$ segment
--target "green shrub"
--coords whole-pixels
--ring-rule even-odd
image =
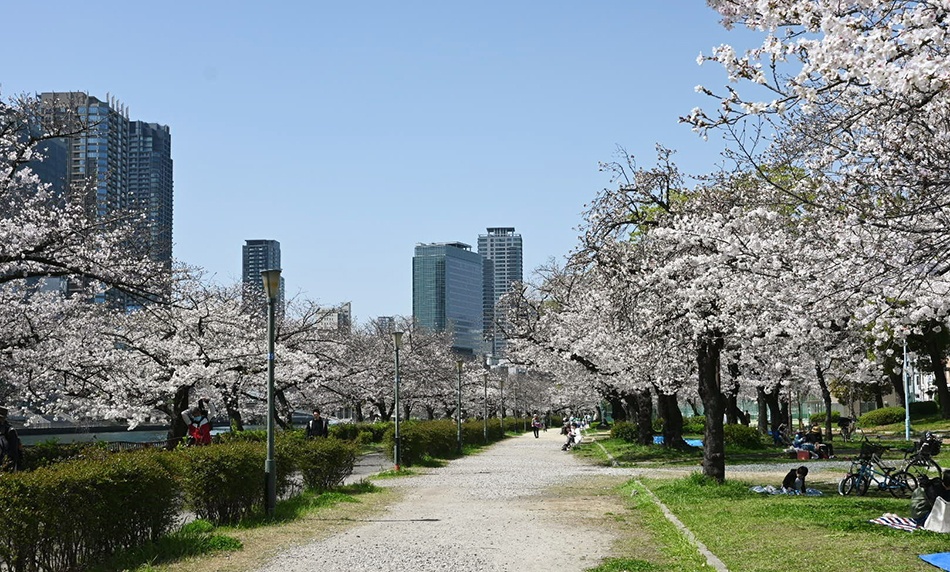
[[[763,446],[760,434],[756,428],[738,424],[727,424],[723,426],[724,434],[724,444],[729,445],[752,449],[760,448]]]
[[[858,425],[864,428],[903,422],[905,419],[905,409],[901,407],[886,407],[870,411],[861,416],[858,421]]]
[[[817,412],[810,415],[809,418],[809,422],[814,425],[824,425],[826,417],[825,412]],[[837,424],[841,417],[841,413],[833,410],[832,412],[831,419],[833,424]]]
[[[236,442],[258,442],[262,443],[266,442],[267,430],[245,430],[243,431],[233,431],[221,433],[215,436],[215,444],[224,444]]]
[[[931,416],[939,413],[939,406],[937,402],[933,401],[921,401],[909,403],[909,407],[910,413],[912,417],[916,417]]]
[[[705,416],[692,416],[684,418],[683,427],[683,434],[704,434],[706,421]]]
[[[359,452],[357,444],[330,437],[326,439],[315,439],[306,441],[298,450],[299,457],[295,462],[301,473],[305,487],[319,491],[325,491],[342,483],[345,478],[352,474]]]
[[[265,475],[262,470],[266,457],[266,448],[259,442],[237,442],[201,447],[191,447],[179,451],[182,462],[182,481],[186,502],[198,516],[217,524],[232,524],[247,516],[263,505],[265,489]],[[278,470],[278,490],[281,481]],[[280,463],[278,458],[278,467],[287,463]]]
[[[638,439],[638,427],[636,423],[628,422],[615,422],[611,429],[611,438],[620,439],[626,442],[635,443]]]
[[[19,570],[67,571],[83,569],[117,551],[135,548],[168,533],[174,525],[181,506],[181,495],[167,459],[168,453],[156,451],[142,451],[109,455],[100,459],[83,459],[59,463],[33,471],[4,475],[0,480],[0,522],[4,526],[0,539],[0,568]]]

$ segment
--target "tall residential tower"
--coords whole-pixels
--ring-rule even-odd
[[[483,305],[483,326],[485,337],[492,355],[499,356],[504,352],[505,341],[503,332],[504,328],[505,309],[498,306],[499,299],[511,289],[512,283],[523,281],[523,248],[521,235],[516,233],[513,227],[487,228],[487,234],[478,236],[478,254],[487,260],[492,269],[490,277],[487,273]]]

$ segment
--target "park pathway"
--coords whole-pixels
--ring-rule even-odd
[[[279,553],[261,571],[265,572],[309,572],[313,570],[359,572],[454,570],[520,572],[527,568],[579,572],[597,565],[609,552],[613,539],[609,531],[597,525],[605,512],[590,505],[591,499],[580,500],[540,493],[550,487],[567,486],[574,480],[604,473],[620,478],[626,472],[584,464],[560,449],[565,438],[553,429],[536,438],[530,433],[502,441],[478,454],[451,461],[443,468],[419,470],[425,474],[380,481],[376,484],[401,490],[402,499],[371,519],[331,537]]]

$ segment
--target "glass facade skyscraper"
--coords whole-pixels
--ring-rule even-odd
[[[244,286],[245,307],[259,307],[263,312],[263,306],[266,302],[264,295],[264,288],[261,271],[281,268],[281,254],[279,241],[267,239],[247,239],[242,248],[242,282]],[[284,277],[280,278],[280,291],[278,301],[280,309],[284,307]],[[252,299],[248,300],[249,295]]]
[[[482,328],[484,259],[476,253],[471,251],[471,246],[460,242],[416,244],[413,260],[413,317],[418,325],[434,331],[444,331],[451,328],[453,332],[453,349],[459,353],[476,354],[481,353],[484,346]]]
[[[521,235],[516,233],[514,227],[489,227],[486,234],[478,236],[478,254],[486,260],[491,268],[490,276],[487,272],[483,308],[483,327],[486,340],[491,347],[491,354],[498,356],[504,352],[504,326],[505,308],[498,308],[498,302],[503,295],[510,291],[512,284],[523,280],[523,245]]]
[[[130,121],[129,126],[129,198],[132,208],[145,214],[151,259],[165,264],[170,270],[172,257],[173,231],[173,164],[171,156],[171,140],[170,131],[167,126],[139,121]]]

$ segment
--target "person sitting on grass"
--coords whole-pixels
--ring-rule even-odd
[[[913,492],[910,499],[910,517],[916,521],[919,526],[923,526],[933,508],[935,501],[939,497],[950,503],[950,469],[943,472],[942,478],[930,478],[925,475],[920,475],[918,479],[918,486]]]
[[[801,466],[796,469],[791,469],[785,477],[782,484],[782,488],[788,491],[794,491],[801,494],[806,494],[806,489],[805,480],[808,473],[808,468],[805,466]]]

